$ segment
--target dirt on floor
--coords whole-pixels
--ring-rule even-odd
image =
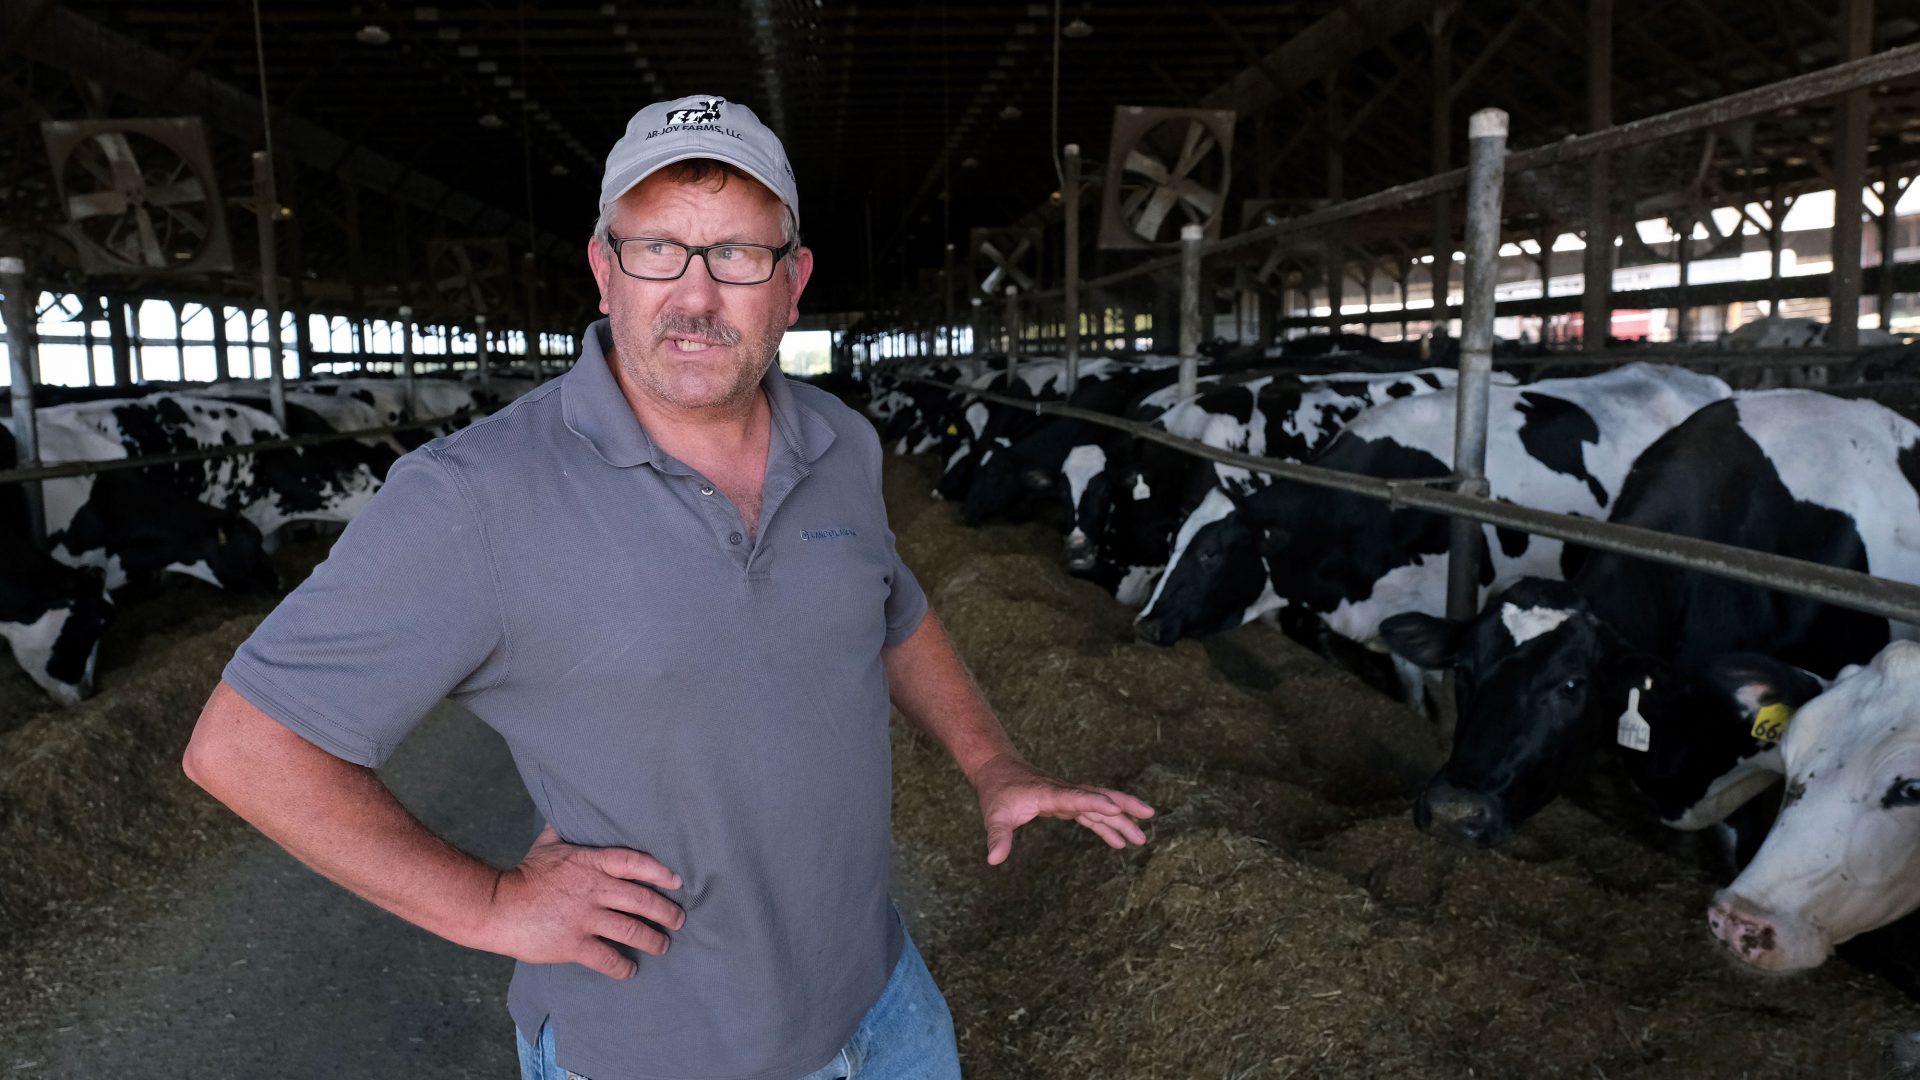
[[[1060,572],[1057,535],[1037,526],[960,527],[951,505],[929,500],[933,462],[889,457],[886,488],[899,545],[1017,742],[1034,762],[1074,779],[1130,789],[1158,808],[1148,847],[1118,853],[1069,823],[1039,822],[1019,832],[1010,864],[989,869],[972,792],[942,751],[903,725],[895,726],[896,843],[914,888],[901,899],[951,1004],[970,1078],[1593,1077],[1619,1078],[1874,1077],[1889,1075],[1888,1047],[1920,1017],[1892,988],[1838,963],[1797,979],[1762,979],[1732,969],[1705,931],[1704,907],[1714,885],[1694,864],[1658,852],[1566,801],[1539,815],[1504,852],[1464,854],[1420,836],[1408,820],[1411,794],[1440,758],[1430,729],[1401,707],[1262,625],[1163,651],[1132,640],[1129,613],[1101,591]],[[100,696],[71,711],[46,708],[10,669],[0,679],[0,960],[0,1008],[15,1016],[61,973],[15,969],[10,945],[81,933],[105,920],[134,921],[154,884],[227,842],[241,826],[184,780],[177,763],[195,715],[227,658],[272,602],[186,590],[160,593],[124,612],[102,661]],[[320,543],[288,552],[290,584],[324,552]]]

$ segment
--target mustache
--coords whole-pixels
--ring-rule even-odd
[[[716,316],[699,316],[676,312],[665,312],[655,320],[652,327],[653,336],[657,342],[676,337],[692,337],[714,342],[724,346],[737,346],[743,338],[738,329]]]

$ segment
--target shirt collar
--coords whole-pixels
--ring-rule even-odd
[[[658,464],[665,458],[633,413],[606,360],[612,344],[609,320],[602,318],[591,324],[583,336],[581,355],[561,381],[563,417],[567,427],[611,465],[624,468],[646,463]],[[769,401],[774,433],[804,465],[816,461],[836,438],[831,425],[810,406],[797,400],[777,364],[771,367],[761,383]]]

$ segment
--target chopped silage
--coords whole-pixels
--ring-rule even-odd
[[[1010,865],[988,869],[971,791],[927,738],[896,727],[896,844],[914,882],[920,942],[951,1001],[969,1077],[1327,1077],[1872,1077],[1889,1075],[1891,1041],[1920,1018],[1894,989],[1838,963],[1804,977],[1766,980],[1731,968],[1706,932],[1703,911],[1714,885],[1694,864],[1654,850],[1564,800],[1539,817],[1506,852],[1465,854],[1419,835],[1407,814],[1414,788],[1439,760],[1432,732],[1412,714],[1264,626],[1162,650],[1132,640],[1128,613],[1103,592],[1060,571],[1054,535],[1036,526],[961,527],[950,506],[928,501],[929,462],[889,458],[888,490],[899,546],[1016,741],[1034,762],[1076,780],[1126,788],[1158,807],[1147,848],[1117,854],[1067,823],[1040,822],[1019,833]],[[1208,656],[1226,649],[1264,669],[1263,679],[1228,680]]]

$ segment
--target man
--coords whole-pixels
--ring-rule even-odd
[[[526,1077],[629,1080],[958,1077],[951,1019],[888,899],[890,783],[887,699],[950,751],[977,790],[993,865],[1008,857],[1013,830],[1040,815],[1074,819],[1114,847],[1143,843],[1148,806],[1123,793],[1069,784],[1037,771],[1016,754],[895,551],[880,496],[880,446],[870,424],[826,394],[784,381],[773,362],[814,263],[798,239],[797,189],[780,143],[745,107],[708,97],[653,104],[635,116],[609,156],[589,258],[607,318],[591,326],[575,368],[491,418],[404,457],[322,566],[240,648],[200,718],[184,761],[189,776],[311,867],[384,908],[451,941],[518,959],[509,997]],[[432,704],[450,694],[504,736],[546,826],[519,867],[502,872],[450,846],[409,815],[373,773]]]

